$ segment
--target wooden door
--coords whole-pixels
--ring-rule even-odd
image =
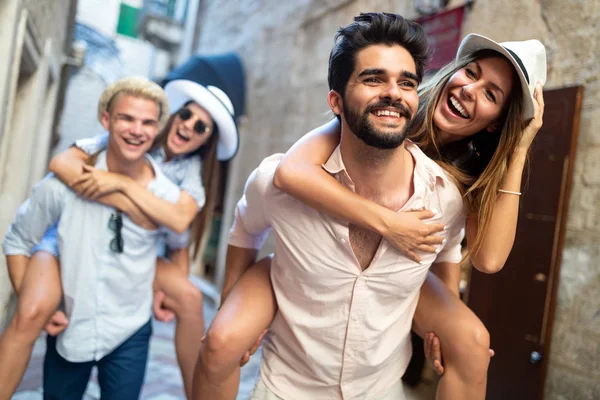
[[[488,275],[473,270],[469,287],[467,302],[469,306],[482,320],[490,332],[492,348],[497,352],[489,367],[487,400],[529,400],[542,399],[547,365],[564,236],[583,90],[581,86],[544,91],[545,104],[544,123],[533,144],[530,155],[530,169],[525,175],[515,244],[503,270],[496,274]]]

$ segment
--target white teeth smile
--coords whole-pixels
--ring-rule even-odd
[[[450,101],[451,103],[461,115],[465,118],[469,118],[469,116],[468,114],[460,104],[457,99],[453,96],[450,96]]]
[[[383,110],[378,110],[374,113],[378,116],[391,116],[396,118],[400,118],[400,113],[395,111]]]
[[[191,138],[185,134],[186,133],[180,130],[179,131],[178,129],[177,134],[183,138],[183,139],[188,140]]]
[[[124,139],[126,143],[130,144],[131,145],[141,145],[143,141],[131,139]]]

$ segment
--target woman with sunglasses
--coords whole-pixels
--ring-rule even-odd
[[[502,268],[511,250],[516,230],[522,172],[530,145],[541,125],[544,105],[541,86],[546,79],[546,61],[544,45],[535,40],[499,44],[480,35],[467,35],[461,44],[456,59],[419,88],[420,102],[414,132],[408,137],[448,172],[464,195],[467,216],[466,235],[472,264],[485,273],[494,273]],[[308,134],[290,149],[279,165],[274,181],[275,186],[320,211],[376,232],[417,263],[424,252],[436,252],[442,242],[441,226],[430,226],[421,220],[433,217],[432,211],[399,212],[387,209],[352,192],[321,169],[339,143],[340,128],[338,120],[334,120]],[[425,339],[427,354],[439,358],[433,363],[438,373],[444,373],[439,383],[437,399],[485,399],[489,349],[489,334],[481,322],[458,298],[460,270],[459,264],[440,263],[433,265],[422,287],[414,318],[413,329]],[[201,390],[207,381],[221,387],[237,386],[239,360],[245,363],[257,346],[256,339],[271,321],[277,308],[269,277],[270,259],[265,259],[248,269],[238,282],[226,282],[223,295],[226,299],[210,328],[198,363],[195,386]],[[444,351],[444,366],[436,350],[441,345]],[[245,251],[236,247],[230,251]]]
[[[190,81],[176,80],[167,84],[165,89],[171,108],[177,110],[168,120],[149,153],[155,160],[165,175],[182,189],[178,203],[173,204],[155,196],[145,188],[122,175],[92,168],[94,156],[107,146],[108,134],[77,141],[74,146],[53,158],[49,169],[81,195],[90,200],[105,203],[107,196],[112,198],[111,205],[117,204],[117,211],[109,222],[109,228],[116,234],[110,245],[111,251],[122,252],[124,246],[133,245],[124,242],[120,234],[124,213],[137,224],[147,229],[154,229],[160,225],[179,233],[185,232],[192,223],[195,257],[209,233],[214,208],[219,189],[221,161],[230,160],[237,152],[238,138],[231,101],[224,92],[215,87],[206,87]],[[158,251],[157,271],[155,281],[155,313],[159,319],[167,321],[176,316],[176,331],[175,340],[177,357],[182,373],[186,395],[190,399],[193,372],[204,327],[202,294],[189,280],[189,248],[170,252],[163,246]],[[64,314],[45,305],[59,303],[47,296],[62,296],[61,291],[47,289],[62,287],[58,273],[53,280],[40,281],[36,299],[18,299],[31,305],[32,312],[26,315],[17,315],[27,336],[36,339],[44,327],[52,336],[61,332],[68,322]],[[59,258],[55,231],[49,230],[28,263],[59,270]],[[110,108],[110,98],[107,103],[99,103],[99,112]],[[135,142],[130,140],[129,145],[136,146]]]

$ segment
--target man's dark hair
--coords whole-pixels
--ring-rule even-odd
[[[335,44],[330,54],[329,62],[328,81],[330,90],[334,90],[343,96],[349,79],[355,67],[357,53],[367,47],[373,45],[382,44],[390,46],[397,45],[401,46],[409,52],[415,61],[417,77],[421,80],[424,72],[424,68],[429,59],[429,45],[422,26],[399,15],[388,13],[361,13],[352,23],[339,29],[335,37]]]

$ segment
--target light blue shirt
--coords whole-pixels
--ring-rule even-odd
[[[123,231],[124,253],[111,252],[110,243],[116,234],[109,228],[109,220],[115,212],[113,208],[81,198],[51,174],[40,182],[34,189],[31,197],[20,209],[3,242],[5,255],[30,255],[32,249],[39,242],[47,228],[58,222],[58,244],[61,256],[61,274],[66,314],[69,320],[68,328],[57,337],[57,352],[71,363],[98,360],[110,353],[140,328],[151,318],[152,290],[156,261],[156,244],[162,236],[170,248],[177,249],[187,247],[190,235],[179,235],[166,229],[146,230],[136,225],[123,213]],[[152,157],[146,156],[154,169],[155,177],[146,188],[159,197],[174,203],[178,201],[180,194],[179,188],[165,177]],[[99,154],[96,167],[106,170],[106,151]]]
[[[183,156],[175,157],[167,161],[163,146],[149,152],[161,169],[165,176],[193,197],[196,201],[199,210],[202,209],[205,203],[205,192],[201,178],[201,172],[202,164],[199,156]],[[74,145],[89,155],[94,154],[102,150],[106,149],[108,140],[108,133],[104,133],[93,137],[77,140]]]

